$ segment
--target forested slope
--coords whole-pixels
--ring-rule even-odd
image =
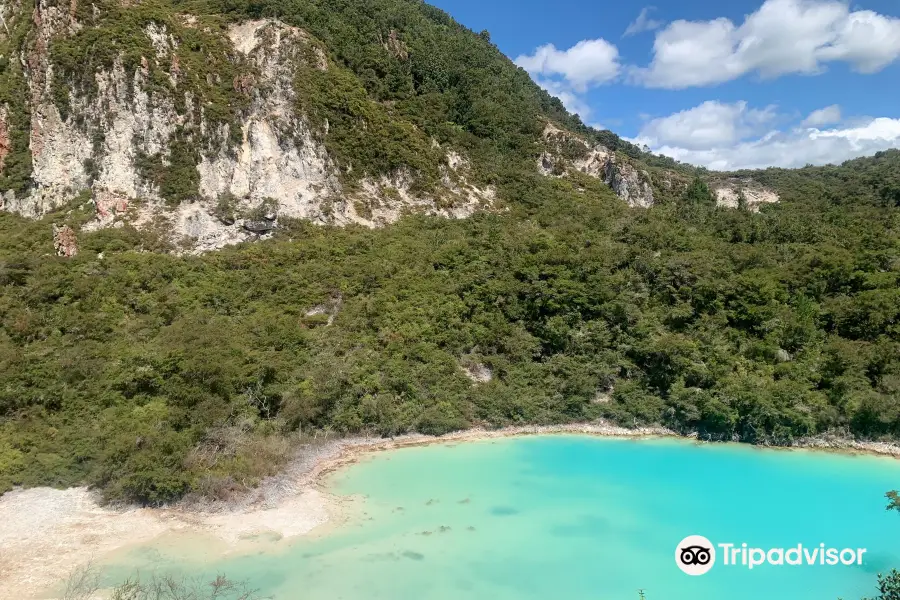
[[[127,250],[141,235],[126,228],[84,236],[79,256],[68,260],[50,256],[44,234],[50,224],[2,215],[2,331],[0,345],[3,485],[72,484],[85,480],[104,486],[113,497],[162,502],[199,486],[208,492],[246,483],[277,466],[284,453],[281,436],[303,427],[386,434],[412,431],[439,433],[476,424],[549,423],[608,417],[628,425],[658,423],[717,439],[783,443],[830,429],[873,439],[900,435],[899,207],[859,177],[873,168],[900,168],[900,152],[879,157],[789,176],[792,186],[816,187],[816,180],[832,172],[845,185],[796,197],[755,213],[725,209],[691,198],[641,211],[629,209],[598,181],[585,194],[568,181],[535,177],[522,183],[516,211],[456,221],[419,217],[380,230],[324,228],[296,222],[272,240],[190,258]]]
[[[481,35],[465,30],[440,11],[413,0],[322,1],[141,3],[134,9],[100,5],[102,36],[80,29],[49,52],[61,67],[96,69],[148,26],[161,20],[204,52],[211,40],[178,28],[187,12],[212,26],[275,17],[314,36],[311,48],[327,49],[328,68],[298,79],[297,113],[307,115],[350,191],[360,171],[368,176],[408,167],[425,189],[442,178],[430,141],[466,154],[476,183],[496,187],[499,206],[458,220],[411,214],[388,227],[337,226],[281,217],[271,239],[194,256],[172,254],[172,240],[162,232],[130,225],[89,230],[95,209],[82,196],[37,220],[0,212],[0,492],[15,486],[95,484],[111,498],[158,504],[193,492],[224,496],[278,470],[298,432],[327,429],[343,433],[443,432],[475,425],[572,422],[606,418],[629,426],[658,423],[710,439],[782,444],[828,431],[869,439],[896,439],[900,427],[900,151],[830,167],[738,173],[776,191],[782,201],[754,211],[717,208],[704,171],[645,154],[610,133],[589,130],[534,84]],[[607,148],[651,178],[656,200],[650,209],[632,209],[599,179],[574,170],[546,175],[537,168],[548,123]],[[187,163],[156,161],[148,172],[190,205],[192,180],[172,171],[199,159],[183,130],[172,147]],[[32,184],[22,148],[13,146],[5,185],[26,195]],[[78,231],[76,256],[56,257],[51,234],[54,222]],[[220,89],[203,77],[194,92],[212,102],[237,80]],[[15,84],[16,63],[8,62],[6,86]]]

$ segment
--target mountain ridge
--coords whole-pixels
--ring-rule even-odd
[[[214,3],[120,2],[112,0],[90,4],[37,0],[28,20],[28,0],[0,5],[8,33],[0,36],[6,58],[0,78],[0,187],[3,209],[35,218],[77,199],[92,203],[97,218],[83,225],[88,232],[127,219],[141,229],[166,218],[173,239],[194,238],[191,248],[202,251],[253,238],[265,229],[260,219],[247,218],[246,229],[234,213],[268,212],[325,223],[378,225],[393,221],[408,210],[459,217],[493,205],[498,191],[493,182],[539,151],[544,126],[565,127],[586,145],[601,144],[612,159],[587,172],[608,182],[630,204],[647,207],[655,201],[646,164],[630,167],[628,161],[645,159],[676,167],[675,162],[648,155],[609,132],[598,132],[583,125],[489,43],[488,36],[470,32],[439,11],[418,2],[368,2],[374,21],[362,9],[343,5],[344,17],[369,24],[370,36],[356,58],[341,43],[332,49],[299,26],[281,21],[282,15],[257,18],[273,7],[211,13]],[[480,110],[491,98],[463,98],[474,93],[461,74],[469,67],[443,68],[431,64],[437,55],[442,60],[477,57],[482,78],[501,76],[510,87],[529,92],[520,116],[506,109],[511,94]],[[409,23],[427,25],[424,45],[391,25],[399,6]],[[319,2],[293,13],[291,20],[314,27]],[[445,37],[458,46],[422,58]],[[331,39],[332,20],[315,29]],[[372,79],[370,63],[376,59],[382,75]],[[27,98],[15,97],[15,85],[28,89]],[[443,104],[432,112],[421,103]],[[30,120],[26,133],[14,127]]]

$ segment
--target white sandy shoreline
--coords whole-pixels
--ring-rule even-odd
[[[283,473],[268,480],[238,501],[226,504],[181,504],[165,508],[110,508],[99,505],[94,494],[85,488],[62,490],[39,488],[9,492],[0,498],[0,598],[35,598],[66,577],[74,567],[123,549],[148,543],[164,534],[197,534],[215,537],[225,552],[238,550],[239,542],[255,534],[270,532],[281,538],[296,538],[341,517],[341,502],[320,485],[325,475],[355,462],[369,453],[405,447],[545,434],[571,434],[631,438],[667,437],[689,439],[665,428],[627,429],[601,423],[596,424],[515,427],[497,430],[474,429],[441,436],[405,435],[393,439],[363,438],[340,439],[301,449],[294,460]],[[883,443],[856,442],[837,437],[821,437],[800,442],[799,448],[900,457],[900,446]]]

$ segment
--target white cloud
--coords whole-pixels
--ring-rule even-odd
[[[537,83],[552,95],[560,99],[569,111],[578,115],[585,121],[591,116],[591,108],[583,96],[589,88],[611,82],[619,76],[621,69],[617,47],[604,39],[582,40],[568,50],[560,51],[552,44],[541,46],[531,55],[522,55],[515,59],[515,63],[529,72]]]
[[[754,72],[765,79],[792,73],[809,74],[821,73],[829,62],[845,62],[861,73],[875,73],[900,57],[900,19],[868,11],[851,11],[845,2],[834,0],[767,0],[757,11],[747,16],[742,25],[738,26],[725,17],[707,21],[675,21],[657,34],[654,44],[654,58],[648,68],[632,68],[631,80],[649,87],[677,89],[721,83]]]
[[[841,109],[839,105],[832,105],[821,109],[813,111],[802,123],[803,126],[812,127],[819,127],[841,122]]]
[[[630,24],[624,32],[623,37],[634,35],[640,33],[657,29],[663,26],[666,22],[659,20],[655,20],[649,17],[649,13],[656,8],[652,6],[648,6],[643,8],[635,21]]]
[[[649,145],[653,151],[688,163],[705,166],[714,170],[730,170],[776,166],[792,168],[807,165],[838,164],[846,160],[893,148],[900,148],[900,119],[886,118],[869,118],[853,125],[823,129],[801,125],[785,130],[771,130],[764,133],[762,128],[776,117],[771,107],[760,110],[750,109],[742,102],[730,105],[707,101],[698,107],[647,123],[633,143]]]
[[[531,55],[521,55],[514,62],[535,77],[560,77],[577,92],[585,92],[589,86],[600,85],[614,80],[620,73],[619,53],[617,47],[603,39],[582,40],[566,51],[558,50],[552,43],[540,47]]]
[[[696,107],[676,113],[666,117],[651,120],[643,126],[639,137],[649,146],[671,145],[691,149],[700,149],[723,145],[732,144],[753,134],[762,132],[764,127],[775,119],[776,115],[774,105],[763,109],[749,109],[746,102],[727,104],[714,101],[708,101]]]

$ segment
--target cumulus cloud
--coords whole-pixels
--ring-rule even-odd
[[[839,105],[832,105],[821,109],[813,111],[802,123],[803,126],[812,127],[819,127],[841,122],[841,109]]]
[[[619,61],[619,52],[615,45],[603,39],[582,40],[567,50],[559,50],[552,43],[537,48],[533,54],[520,56],[514,60],[516,64],[529,72],[537,84],[561,100],[569,111],[579,115],[583,120],[587,120],[592,112],[584,96],[589,88],[611,82],[619,76],[622,67]]]
[[[656,8],[652,6],[648,6],[643,8],[635,21],[628,26],[623,35],[625,37],[648,31],[652,31],[661,27],[665,24],[664,21],[651,19],[649,13]]]
[[[743,102],[729,105],[712,102],[707,102],[693,109],[648,122],[633,143],[648,145],[653,151],[688,163],[705,166],[714,170],[727,170],[763,168],[774,166],[793,168],[807,165],[838,164],[846,160],[893,148],[900,148],[900,119],[884,118],[870,118],[849,126],[839,126],[823,129],[802,124],[785,130],[763,128],[777,116],[771,108],[751,109]],[[698,127],[699,134],[691,134],[691,127]]]
[[[603,39],[582,40],[567,50],[559,50],[552,44],[541,46],[531,55],[521,55],[514,62],[535,77],[552,78],[559,77],[575,91],[584,92],[589,86],[600,85],[614,80],[620,73],[619,53],[617,47]]]
[[[630,75],[631,81],[651,87],[675,89],[718,84],[753,72],[764,78],[773,78],[791,73],[816,74],[823,72],[829,62],[844,62],[860,73],[875,73],[900,57],[900,19],[865,10],[851,12],[848,3],[834,0],[767,0],[757,11],[747,16],[740,27],[725,17],[707,21],[676,20],[655,36],[653,60],[647,68],[632,68]]]
[[[651,146],[674,146],[695,150],[732,144],[753,134],[760,132],[776,118],[775,106],[771,106],[761,109],[750,109],[745,101],[729,104],[713,101],[708,101],[696,107],[661,118],[654,119],[645,124],[640,133],[641,142]]]

